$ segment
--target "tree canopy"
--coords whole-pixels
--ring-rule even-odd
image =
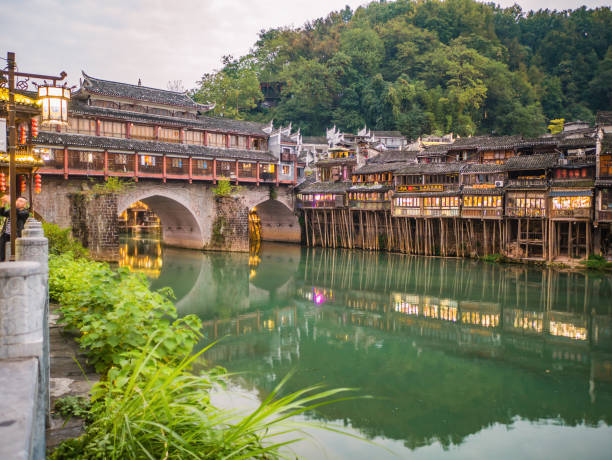
[[[525,12],[517,5],[505,8],[472,0],[398,0],[391,2],[379,0],[352,11],[349,7],[295,28],[282,27],[261,31],[250,53],[238,59],[226,57],[220,70],[204,76],[195,92],[196,100],[216,102],[215,115],[287,124],[291,122],[306,135],[318,135],[333,124],[344,130],[354,131],[364,125],[377,130],[399,130],[412,139],[423,133],[491,134],[495,135],[518,134],[533,136],[544,133],[551,119],[593,121],[596,110],[612,110],[612,13],[609,7],[560,11],[541,10]],[[282,82],[280,101],[273,107],[262,106],[263,95],[258,87],[261,82]]]

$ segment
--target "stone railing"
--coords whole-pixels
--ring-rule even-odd
[[[41,223],[29,218],[20,238],[16,242],[16,262],[0,262],[0,386],[2,393],[0,400],[0,459],[44,459],[46,447],[45,440],[45,429],[49,406],[49,345],[48,322],[48,247]]]

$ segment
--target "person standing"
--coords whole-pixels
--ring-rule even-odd
[[[0,236],[0,261],[6,261],[6,244],[10,242],[11,234],[10,208],[9,203],[10,199],[8,195],[5,195],[0,198],[1,207],[0,208],[0,216],[6,217]],[[17,237],[21,237],[22,231],[29,216],[29,212],[27,208],[28,201],[22,197],[18,197],[16,200],[17,228]]]

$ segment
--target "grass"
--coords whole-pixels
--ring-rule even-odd
[[[590,255],[588,259],[579,263],[583,264],[587,269],[601,271],[612,272],[612,262],[608,262],[604,257],[597,255]]]

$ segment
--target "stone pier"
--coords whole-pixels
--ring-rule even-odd
[[[23,237],[17,240],[16,253],[17,261],[0,263],[0,386],[2,393],[0,400],[0,459],[45,459],[45,428],[49,405],[49,364],[48,319],[48,247],[39,222],[29,219],[23,232]]]

